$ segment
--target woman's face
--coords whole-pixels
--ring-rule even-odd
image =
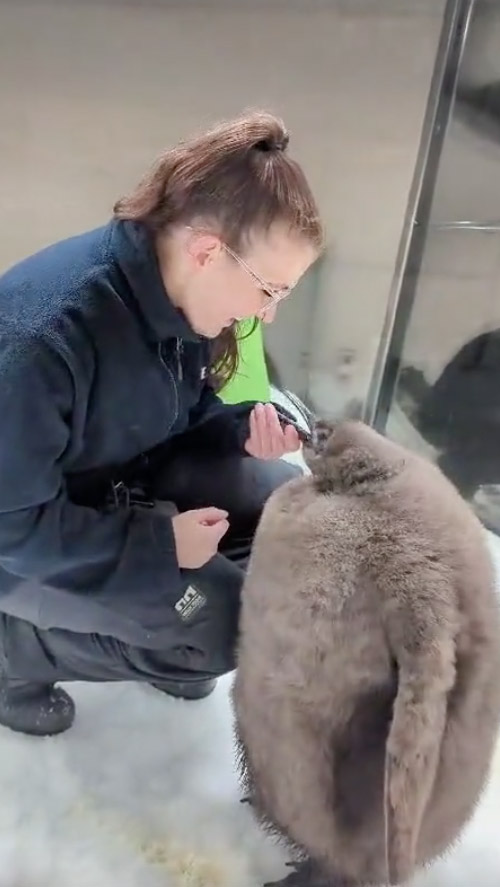
[[[209,338],[214,338],[236,321],[257,317],[267,324],[274,320],[279,302],[288,296],[302,276],[317,257],[317,251],[305,238],[291,232],[282,224],[275,224],[265,234],[253,236],[246,249],[239,253],[234,252],[216,235],[193,228],[185,229],[184,234],[177,242],[184,251],[183,264],[184,270],[182,291],[177,303],[196,332]]]

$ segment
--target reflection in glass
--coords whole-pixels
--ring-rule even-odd
[[[472,338],[452,356],[433,384],[428,384],[422,371],[410,365],[404,367],[399,376],[396,397],[408,417],[428,444],[435,448],[436,462],[458,488],[464,497],[471,500],[487,525],[500,532],[500,328]]]

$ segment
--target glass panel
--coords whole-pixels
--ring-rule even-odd
[[[478,2],[466,47],[458,87],[457,100],[443,149],[423,253],[403,341],[391,358],[400,366],[385,428],[388,434],[417,449],[436,461],[471,503],[489,528],[500,533],[500,90],[500,8]],[[484,127],[484,86],[472,89],[472,71],[478,72],[486,57],[490,58],[488,96],[497,95],[498,107],[491,103],[487,114],[490,126]],[[464,95],[468,95],[468,114],[464,117]],[[403,290],[401,311],[407,294]]]

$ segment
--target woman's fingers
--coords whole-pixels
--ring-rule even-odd
[[[299,435],[297,429],[291,425],[287,425],[284,432],[285,444],[285,451],[289,453],[297,451],[300,447],[301,443]]]
[[[260,455],[260,458],[267,458],[268,446],[267,424],[266,419],[265,406],[262,404],[257,404],[254,411],[255,415],[256,442],[257,450]]]
[[[250,414],[249,431],[249,437],[246,444],[246,450],[255,457],[268,460],[281,458],[285,453],[297,451],[300,446],[300,439],[296,429],[293,425],[282,426],[279,419],[278,414],[274,405],[268,404],[257,404]]]
[[[252,455],[258,456],[259,452],[259,438],[258,421],[256,409],[255,407],[250,414],[250,434],[247,448]]]
[[[245,447],[246,451],[251,455],[258,458],[263,458],[263,440],[261,412],[260,405],[258,405],[250,412],[249,423],[249,436],[246,442]]]

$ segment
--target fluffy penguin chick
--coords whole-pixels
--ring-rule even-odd
[[[416,869],[447,851],[468,821],[486,783],[500,720],[500,624],[493,569],[480,522],[437,467],[358,422],[348,421],[334,427],[318,422],[314,452],[305,453],[313,475],[293,480],[276,491],[267,504],[258,529],[243,591],[238,668],[232,694],[243,785],[261,821],[290,843],[299,858],[294,871],[279,884],[291,887],[356,887],[404,883]]]

